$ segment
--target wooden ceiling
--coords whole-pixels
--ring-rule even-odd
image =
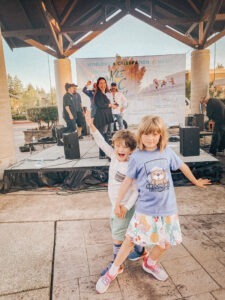
[[[20,47],[33,46],[58,58],[68,57],[122,18],[126,15],[129,14],[161,31],[183,43],[195,49],[203,49],[209,46],[225,35],[225,0],[0,0],[0,24],[3,36],[11,49]]]

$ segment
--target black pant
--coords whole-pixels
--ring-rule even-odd
[[[84,116],[82,112],[77,112],[77,118],[76,120],[77,126],[82,128],[82,135],[86,135],[86,124]]]
[[[66,130],[65,128],[65,132],[72,132],[76,131],[77,127],[76,129],[76,120],[74,119],[72,120],[65,120],[67,125]]]
[[[224,143],[223,139],[225,138],[225,125],[221,125],[215,124],[215,126],[213,132],[211,144],[209,152],[214,155],[216,155],[216,153],[218,150],[222,151],[223,149],[221,148],[225,146]]]

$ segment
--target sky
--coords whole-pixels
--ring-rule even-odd
[[[177,54],[186,54],[186,70],[190,69],[192,48],[167,35],[139,20],[129,15],[128,15],[109,28],[100,35],[69,57],[71,61],[73,82],[79,84],[76,80],[76,58],[114,57],[118,54],[123,57],[132,56],[145,56],[154,55]],[[30,82],[34,87],[43,88],[48,92],[50,88],[55,86],[54,65],[55,58],[33,47],[17,48],[12,51],[3,40],[3,44],[6,68],[7,73],[14,77],[16,75],[22,82],[25,88]],[[210,68],[214,68],[218,63],[225,65],[225,38],[223,38],[210,47]]]

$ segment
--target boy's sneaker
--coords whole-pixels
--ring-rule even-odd
[[[148,258],[146,258],[148,257],[144,258],[142,268],[143,266],[143,268],[147,273],[151,274],[157,279],[161,281],[165,281],[168,277],[168,276],[164,269],[158,264],[154,265],[155,266],[148,265]]]
[[[134,250],[128,255],[128,259],[132,261],[136,261],[141,259],[145,259],[143,258],[148,257],[149,253],[147,250],[145,250],[141,253],[138,252]]]
[[[105,269],[100,273],[101,276],[105,275],[108,270],[109,270],[113,263],[113,261],[109,262],[109,263]]]
[[[104,276],[100,277],[96,284],[96,291],[101,294],[101,293],[105,293],[109,287],[111,283],[117,276],[118,275],[122,273],[124,269],[121,265],[117,273],[113,276],[110,275],[108,270],[107,272],[106,272]]]

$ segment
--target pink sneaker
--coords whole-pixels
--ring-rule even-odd
[[[105,293],[109,287],[112,281],[120,274],[124,271],[124,267],[122,266],[121,265],[117,273],[113,276],[110,275],[108,270],[105,274],[106,275],[104,275],[100,277],[96,284],[96,291],[101,294],[101,293]]]
[[[158,264],[154,265],[155,266],[148,265],[148,257],[144,257],[143,261],[143,265],[142,266],[145,271],[150,274],[151,274],[157,279],[161,281],[163,281],[167,280],[168,276],[164,269]]]

